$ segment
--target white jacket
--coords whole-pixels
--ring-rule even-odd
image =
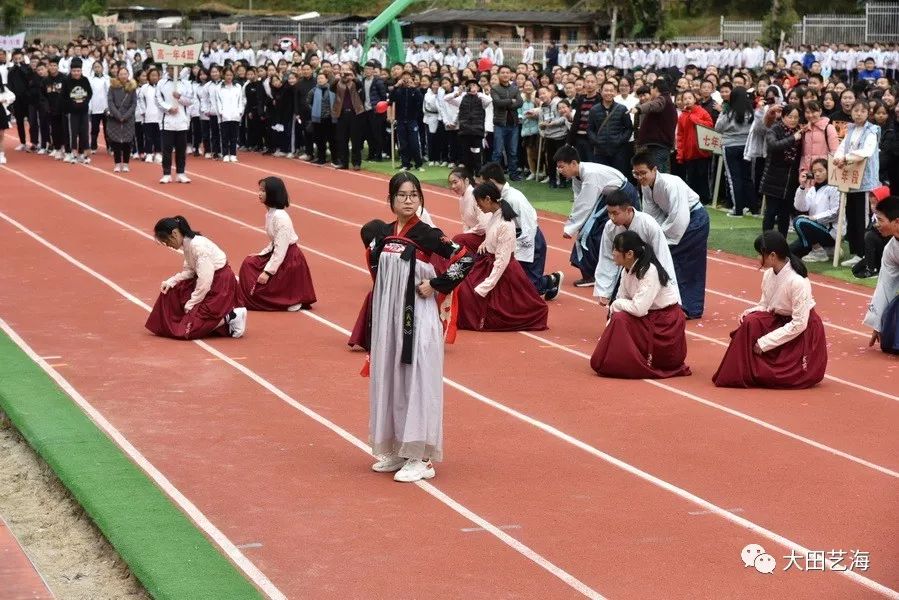
[[[218,92],[221,86],[221,83],[216,83],[210,80],[203,86],[205,93],[201,98],[201,101],[205,99],[205,104],[200,106],[201,116],[212,116],[219,117],[218,104]]]
[[[96,76],[92,74],[87,78],[92,90],[92,96],[89,105],[89,110],[91,114],[101,114],[106,113],[108,106],[109,78],[105,75]]]
[[[161,121],[162,113],[156,102],[156,89],[159,84],[156,87],[146,83],[137,90],[137,102],[138,110],[143,116],[143,122],[149,124],[159,124]]]
[[[446,92],[440,87],[436,95],[430,88],[425,94],[423,102],[423,123],[427,126],[430,133],[436,133],[441,117],[439,106]]]
[[[179,79],[178,81],[168,80],[157,85],[156,103],[162,114],[162,129],[166,131],[184,131],[190,128],[190,117],[188,113],[188,108],[195,103],[192,87],[189,81]],[[176,100],[172,95],[177,90],[181,96]],[[168,113],[171,108],[178,108],[175,114]]]
[[[217,111],[220,116],[220,121],[240,121],[244,112],[245,98],[242,86],[236,84],[228,85],[223,84],[217,90],[216,98],[217,104]]]

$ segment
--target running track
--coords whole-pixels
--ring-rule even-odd
[[[897,361],[867,348],[868,333],[859,325],[870,291],[822,278],[812,288],[828,328],[829,377],[814,390],[783,392],[716,389],[710,382],[738,313],[757,299],[760,275],[748,260],[717,254],[710,258],[706,318],[689,324],[691,377],[657,382],[623,382],[595,377],[587,362],[605,317],[586,291],[569,287],[551,306],[550,330],[533,334],[461,332],[446,358],[446,456],[431,484],[401,485],[370,471],[367,450],[367,381],[357,375],[364,357],[344,345],[371,279],[362,268],[358,226],[372,218],[388,218],[385,177],[246,155],[235,166],[192,159],[187,166],[194,184],[158,186],[159,166],[136,164],[129,178],[114,176],[105,155],[89,167],[64,165],[43,157],[14,153],[0,199],[0,318],[55,372],[97,410],[162,476],[163,489],[187,501],[182,506],[258,586],[273,597],[338,598],[899,598],[899,397]],[[256,180],[271,173],[284,176],[294,202],[292,214],[321,299],[308,314],[250,314],[247,337],[184,344],[152,337],[141,327],[161,281],[180,266],[180,257],[155,244],[149,234],[158,217],[182,214],[225,249],[235,271],[244,255],[264,247],[263,213],[255,197]],[[851,573],[782,571],[791,550],[867,550],[871,569]],[[426,204],[439,226],[452,234],[459,230],[457,200],[445,190],[427,188]],[[541,223],[551,247],[546,265],[572,274],[558,217],[545,216]],[[738,553],[748,543],[759,543],[778,560],[772,576],[743,567]]]

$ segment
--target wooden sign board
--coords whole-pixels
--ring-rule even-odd
[[[238,23],[234,23],[230,24],[221,23],[219,24],[220,32],[227,34],[232,34],[236,32],[238,28]]]
[[[106,27],[115,26],[118,22],[118,13],[106,16],[98,15],[92,15],[93,22],[95,26],[100,27]]]
[[[831,156],[828,161],[828,181],[830,185],[834,185],[842,192],[848,192],[856,190],[861,186],[866,166],[867,159],[857,162],[850,163],[840,167],[836,166]]]
[[[696,131],[699,150],[711,152],[715,154],[723,154],[722,138],[721,134],[712,129],[700,125],[696,125]]]
[[[196,63],[199,58],[202,44],[196,44],[176,46],[151,42],[152,60],[157,63],[176,65],[191,65]]]

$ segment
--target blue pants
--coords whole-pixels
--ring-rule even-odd
[[[511,177],[518,177],[518,158],[519,126],[494,126],[494,143],[492,161],[500,162],[505,149],[507,169]]]
[[[808,254],[816,243],[826,248],[835,246],[835,241],[827,227],[805,216],[799,216],[794,221],[794,227],[799,239],[790,245],[790,251],[798,257],[802,257]]]
[[[423,165],[419,135],[419,125],[413,121],[404,121],[396,120],[395,132],[399,149],[402,166],[408,169],[414,165],[417,169]]]
[[[650,154],[654,161],[657,167],[659,172],[666,173],[670,173],[670,168],[671,148],[657,144],[649,144],[638,148],[638,151],[644,151]]]
[[[881,338],[881,349],[885,352],[893,354],[899,354],[899,295],[890,302],[884,313],[880,330]]]
[[[538,226],[534,241],[534,252],[533,261],[530,262],[518,261],[531,281],[534,285],[539,295],[543,295],[552,288],[553,281],[551,277],[544,274],[547,248],[544,236]]]
[[[751,163],[743,159],[744,150],[743,146],[724,147],[725,171],[735,214],[742,215],[744,210],[756,211],[757,198],[751,176]]]
[[[673,261],[683,309],[688,318],[698,318],[702,316],[704,309],[704,300],[706,277],[708,240],[710,225],[708,213],[703,206],[690,212],[690,222],[679,243],[669,246]]]

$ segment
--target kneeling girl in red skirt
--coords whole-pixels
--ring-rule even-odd
[[[459,304],[458,329],[482,331],[526,331],[545,330],[547,326],[548,307],[544,299],[540,297],[521,266],[513,256],[516,247],[515,212],[507,202],[501,199],[501,191],[493,183],[483,183],[473,188],[473,196],[479,209],[490,217],[486,224],[486,237],[476,250],[480,256],[468,276],[456,290]]]
[[[290,203],[284,181],[277,177],[268,177],[259,181],[259,201],[266,206],[265,229],[270,242],[260,253],[246,257],[240,269],[239,288],[239,302],[249,310],[270,311],[296,311],[308,307],[317,301],[309,268],[305,258],[297,244],[298,240],[291,218],[286,209]]]
[[[612,259],[622,270],[617,296],[610,306],[610,319],[591,357],[591,366],[600,376],[639,379],[657,379],[690,375],[692,371],[685,363],[687,349],[685,333],[686,318],[680,306],[676,284],[672,284],[670,276],[658,261],[651,246],[645,243],[635,231],[627,230],[614,237]]]
[[[213,333],[238,338],[243,335],[246,327],[246,308],[238,308],[237,283],[223,251],[211,241],[192,229],[183,216],[162,218],[153,229],[157,240],[170,248],[183,251],[184,261],[182,271],[164,281],[161,285],[161,292],[145,325],[148,330],[159,336],[189,340],[205,337]]]
[[[796,389],[812,387],[823,379],[827,362],[827,353],[824,326],[814,309],[815,305],[805,264],[790,253],[785,237],[777,231],[767,231],[755,239],[755,248],[761,257],[761,266],[767,269],[763,275],[761,300],[757,306],[748,309],[741,314],[739,328],[731,333],[732,340],[718,369],[713,378],[714,383],[721,387],[762,387],[780,389]]]
[[[459,207],[463,228],[463,232],[453,237],[453,241],[467,248],[472,252],[476,252],[483,241],[485,236],[487,223],[490,219],[490,215],[483,212],[478,206],[473,195],[472,174],[464,167],[456,167],[448,174],[448,183],[451,190],[459,196]]]

